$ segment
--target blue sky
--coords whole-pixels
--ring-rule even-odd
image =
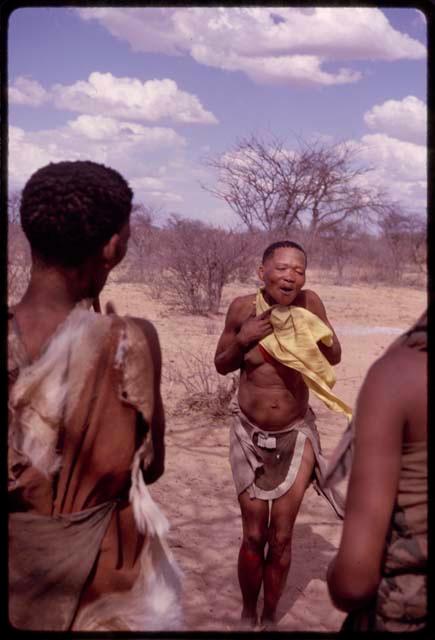
[[[201,182],[213,185],[215,177],[204,163],[204,156],[228,151],[238,140],[254,132],[284,137],[290,149],[298,136],[336,142],[351,141],[357,148],[361,163],[374,167],[368,180],[388,191],[410,212],[426,212],[426,23],[424,15],[415,9],[257,7],[117,8],[58,8],[20,8],[11,14],[8,35],[9,113],[9,189],[20,189],[33,171],[49,162],[67,159],[91,159],[112,166],[125,175],[135,192],[135,199],[159,210],[161,219],[170,212],[226,226],[239,222],[227,206],[199,187]]]

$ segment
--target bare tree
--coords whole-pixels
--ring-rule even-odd
[[[308,143],[300,140],[296,152],[286,149],[283,141],[277,138],[266,141],[257,136],[253,135],[236,144],[228,153],[206,159],[207,165],[217,171],[217,186],[202,185],[205,189],[228,204],[250,230],[261,228],[267,231],[279,230],[287,232],[299,227],[306,230],[309,241],[315,238],[317,234],[334,229],[344,222],[371,216],[385,205],[383,196],[374,189],[363,185],[362,178],[371,169],[356,165],[356,150],[348,144],[328,144],[324,142]]]
[[[358,234],[358,228],[354,223],[348,222],[338,226],[338,225],[331,229],[326,229],[321,235],[319,239],[326,242],[326,249],[330,255],[330,261],[335,265],[337,272],[338,283],[342,282],[345,266],[348,262],[353,252]]]
[[[147,279],[147,274],[150,268],[150,262],[156,246],[155,238],[156,234],[156,229],[154,223],[156,215],[155,210],[141,203],[133,205],[130,224],[131,228],[131,233],[129,243],[128,261],[131,264],[130,275],[142,282]]]
[[[224,286],[237,275],[238,270],[243,268],[245,261],[250,257],[250,245],[246,234],[215,228],[198,221],[172,216],[167,225],[168,236],[167,241],[167,258],[170,275],[165,284],[176,294],[178,302],[189,312],[197,314],[218,312]]]

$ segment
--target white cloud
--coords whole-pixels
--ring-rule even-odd
[[[156,191],[164,189],[164,181],[159,178],[148,176],[141,176],[143,177],[134,178],[131,183],[134,188],[148,190],[152,190]]]
[[[157,204],[170,205],[183,202],[184,198],[179,194],[168,191],[154,190],[149,191],[145,191],[143,198],[152,201]]]
[[[110,117],[152,122],[166,119],[178,123],[186,123],[217,124],[217,118],[204,108],[196,96],[180,89],[175,81],[167,78],[150,80],[143,82],[136,78],[113,76],[110,72],[102,73],[95,71],[90,74],[87,81],[78,81],[71,85],[54,84],[48,91],[32,78],[18,77],[8,90],[11,103],[39,106],[45,103],[50,103],[60,109],[94,115],[104,114]]]
[[[420,42],[393,28],[382,11],[375,8],[313,8],[309,9],[278,7],[274,8],[257,7],[243,8],[209,7],[149,8],[104,8],[76,9],[83,20],[97,20],[114,36],[129,43],[134,51],[165,53],[169,55],[191,55],[198,63],[222,69],[242,71],[255,81],[282,84],[314,83],[324,85],[358,81],[360,74],[351,69],[344,67],[333,73],[321,68],[325,63],[358,60],[377,60],[424,59],[427,50]]]
[[[362,137],[360,142],[362,158],[370,164],[375,164],[381,167],[384,172],[388,173],[393,172],[396,178],[403,180],[419,180],[424,179],[426,171],[426,150],[425,146],[403,141],[389,136],[385,134],[370,134]]]
[[[136,195],[136,200],[143,200],[143,201],[156,206],[162,205],[163,207],[170,205],[183,202],[183,197],[178,193],[169,190],[169,183],[163,179],[152,176],[141,176],[131,179],[130,183]]]
[[[179,146],[185,144],[185,139],[172,129],[163,127],[148,127],[135,123],[118,121],[112,118],[105,116],[80,115],[77,119],[68,122],[68,126],[76,133],[92,140],[99,141],[108,141],[114,144],[140,144],[144,150],[153,150],[162,147]]]
[[[261,84],[277,84],[290,83],[294,85],[332,85],[355,82],[360,79],[361,74],[345,68],[341,69],[336,73],[329,73],[321,68],[322,60],[316,56],[302,55],[273,56],[265,57],[253,57],[243,56],[233,53],[228,54],[214,50],[209,50],[199,44],[192,49],[192,54],[196,61],[224,69],[235,71],[242,71],[254,81]]]
[[[426,104],[414,96],[408,96],[401,101],[391,99],[379,105],[375,105],[371,110],[365,113],[364,120],[370,129],[384,132],[391,136],[405,141],[424,144],[426,141],[426,131],[427,109]]]
[[[13,188],[22,187],[31,174],[39,168],[51,162],[76,158],[68,157],[61,153],[59,149],[45,145],[41,145],[22,129],[14,126],[9,126],[9,151],[8,166],[9,180]]]
[[[82,19],[87,20],[97,19],[112,35],[122,40],[128,39],[133,51],[144,51],[177,55],[183,52],[184,47],[180,47],[178,34],[173,25],[172,17],[174,10],[154,8],[146,10],[146,14],[143,13],[143,9],[124,8],[120,9],[104,8],[76,9]]]
[[[10,126],[9,132],[9,179],[15,187],[20,188],[35,170],[49,163],[64,160],[89,159],[112,166],[125,175],[128,180],[139,177],[145,166],[148,172],[156,157],[169,151],[173,155],[185,145],[185,139],[171,129],[162,127],[144,127],[135,123],[121,122],[102,116],[81,116],[59,128],[27,132],[20,128]]]
[[[20,76],[16,78],[14,83],[8,88],[8,98],[11,103],[32,106],[40,106],[49,100],[49,95],[39,82],[27,77]]]
[[[170,79],[152,80],[143,82],[138,79],[126,77],[120,78],[108,73],[92,72],[87,81],[80,81],[68,86],[59,84],[53,86],[51,92],[55,106],[59,108],[83,113],[96,114],[104,113],[113,117],[154,122],[163,119],[169,119],[181,123],[202,123],[213,124],[217,122],[215,116],[210,112],[204,109],[197,97],[179,89],[176,82]]]
[[[425,211],[427,204],[427,184],[426,180],[427,160],[427,154],[425,146],[397,139],[384,134],[370,134],[362,137],[360,141],[354,143],[358,151],[358,158],[362,165],[372,167],[373,170],[366,174],[366,180],[371,184],[385,189],[394,200],[398,200],[407,208],[412,211],[418,210]]]

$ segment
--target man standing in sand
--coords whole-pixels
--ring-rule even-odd
[[[239,369],[241,374],[237,400],[232,401],[234,420],[230,435],[230,460],[242,515],[243,537],[238,560],[238,575],[243,600],[242,621],[253,628],[257,623],[257,601],[262,583],[264,588],[264,605],[260,621],[263,628],[272,628],[275,623],[277,605],[284,588],[291,561],[292,530],[304,493],[315,472],[319,485],[326,463],[322,456],[313,413],[308,404],[310,387],[332,410],[341,411],[350,418],[350,409],[331,392],[335,379],[331,366],[341,362],[341,347],[319,296],[311,290],[303,290],[307,259],[304,249],[293,241],[281,241],[271,245],[265,250],[258,274],[264,285],[257,293],[236,298],[229,307],[223,332],[218,343],[215,358],[216,370],[223,375]],[[343,511],[341,494],[322,491],[340,517]],[[269,550],[264,554],[266,542]]]

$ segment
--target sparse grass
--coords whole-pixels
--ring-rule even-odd
[[[210,319],[209,319],[206,324],[205,329],[206,335],[213,336],[218,335],[220,334],[222,330],[222,326],[219,324]]]

